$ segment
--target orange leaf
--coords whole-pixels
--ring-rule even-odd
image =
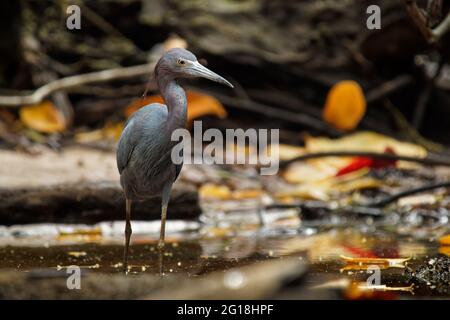
[[[445,255],[449,256],[450,258],[450,246],[441,246],[439,249],[439,253]]]
[[[50,101],[45,101],[37,105],[23,106],[19,112],[20,118],[23,124],[30,128],[40,132],[48,133],[52,133],[64,131],[66,127],[66,122],[64,116],[61,111],[56,108]]]
[[[440,244],[443,245],[450,246],[450,234],[443,236],[439,239]]]
[[[187,91],[188,113],[188,122],[191,122],[196,119],[203,116],[210,115],[214,115],[220,118],[224,118],[227,116],[227,112],[221,103],[215,98],[209,95],[204,94],[196,91]],[[129,105],[125,109],[125,115],[128,117],[133,113],[142,107],[152,103],[157,103],[164,104],[163,98],[159,95],[153,95],[145,98],[136,100]]]
[[[332,87],[328,94],[325,106],[323,112],[323,119],[338,129],[347,131],[356,128],[366,112],[366,102],[363,91],[359,84],[354,81],[341,81]]]

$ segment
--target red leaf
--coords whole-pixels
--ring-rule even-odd
[[[377,159],[366,157],[355,157],[348,165],[340,169],[336,175],[336,176],[340,176],[365,168],[369,168],[378,169],[388,167],[392,167],[396,165],[396,160],[381,159]],[[395,154],[394,150],[388,146],[385,150],[385,153]]]

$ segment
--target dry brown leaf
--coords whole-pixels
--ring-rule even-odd
[[[19,111],[20,119],[23,124],[28,127],[39,132],[48,133],[63,132],[66,128],[66,121],[64,116],[60,110],[49,101],[45,101],[39,104],[27,106],[23,106]]]
[[[351,130],[357,127],[366,112],[366,102],[362,88],[356,81],[341,81],[332,87],[328,94],[325,106],[323,112],[323,116],[324,120],[340,130]]]
[[[76,229],[72,231],[61,231],[60,230],[59,235],[63,236],[68,235],[100,235],[102,234],[102,230],[98,227],[94,227],[96,228],[82,228]]]
[[[200,117],[208,115],[212,115],[216,116],[220,118],[227,118],[227,113],[225,109],[221,103],[215,98],[209,95],[205,94],[195,91],[187,91],[186,95],[188,104],[188,113],[187,111],[188,122],[190,123],[194,120]],[[156,103],[165,104],[165,103],[161,95],[153,95],[147,97],[143,99],[139,99],[133,102],[125,108],[125,115],[128,117],[136,111],[142,107],[152,103]]]
[[[367,265],[373,265],[395,267],[399,267],[403,268],[405,267],[405,263],[411,259],[411,257],[405,258],[372,258],[348,257],[343,255],[339,256],[349,265],[356,265],[360,266]]]

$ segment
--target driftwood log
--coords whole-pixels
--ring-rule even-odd
[[[89,182],[47,186],[41,187],[0,188],[0,223],[8,225],[22,223],[58,222],[71,223],[93,223],[108,220],[123,220],[125,210],[123,193],[118,181],[103,181],[94,183]],[[175,184],[168,214],[168,219],[192,219],[197,217],[200,212],[197,193],[194,187],[184,184]],[[133,205],[133,219],[140,220],[154,220],[160,218],[160,209],[161,201],[159,197]]]
[[[37,222],[94,223],[102,221],[122,220],[124,216],[124,199],[115,162],[115,153],[77,147],[67,147],[61,152],[56,152],[46,149],[35,155],[5,150],[0,151],[0,160],[2,165],[0,169],[0,224],[12,224]],[[197,217],[200,212],[197,192],[194,186],[188,183],[177,182],[174,187],[168,214],[168,219],[191,219]],[[133,205],[132,219],[139,220],[160,219],[160,199],[156,198],[151,200]]]

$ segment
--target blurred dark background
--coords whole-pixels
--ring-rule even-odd
[[[19,93],[23,90],[32,90],[54,79],[101,70],[147,63],[157,58],[168,39],[184,42],[197,56],[205,59],[218,72],[238,84],[238,90],[232,93],[202,81],[201,88],[222,101],[231,116],[221,121],[210,120],[209,125],[222,127],[245,126],[282,128],[282,140],[299,144],[298,131],[336,136],[342,134],[322,121],[321,116],[327,93],[333,84],[346,79],[356,80],[364,90],[369,107],[359,129],[368,129],[415,142],[423,142],[432,149],[423,137],[445,144],[450,143],[450,118],[449,39],[448,34],[436,43],[429,43],[408,13],[404,0],[347,0],[335,1],[287,0],[183,0],[31,1],[3,1],[0,5],[0,93],[6,95]],[[63,94],[55,103],[69,119],[68,137],[74,127],[102,127],[106,119],[123,119],[123,108],[143,93],[147,77],[89,85]],[[430,28],[442,21],[449,9],[449,3],[444,1],[417,1],[418,5],[428,20]],[[77,4],[81,10],[81,30],[66,29],[67,6]],[[374,4],[381,7],[381,30],[369,30],[366,26],[368,6]],[[11,135],[18,131],[7,123],[17,115],[15,108],[2,108],[0,119]],[[434,4],[439,9],[434,12],[428,7]],[[410,126],[400,125],[406,120]]]

